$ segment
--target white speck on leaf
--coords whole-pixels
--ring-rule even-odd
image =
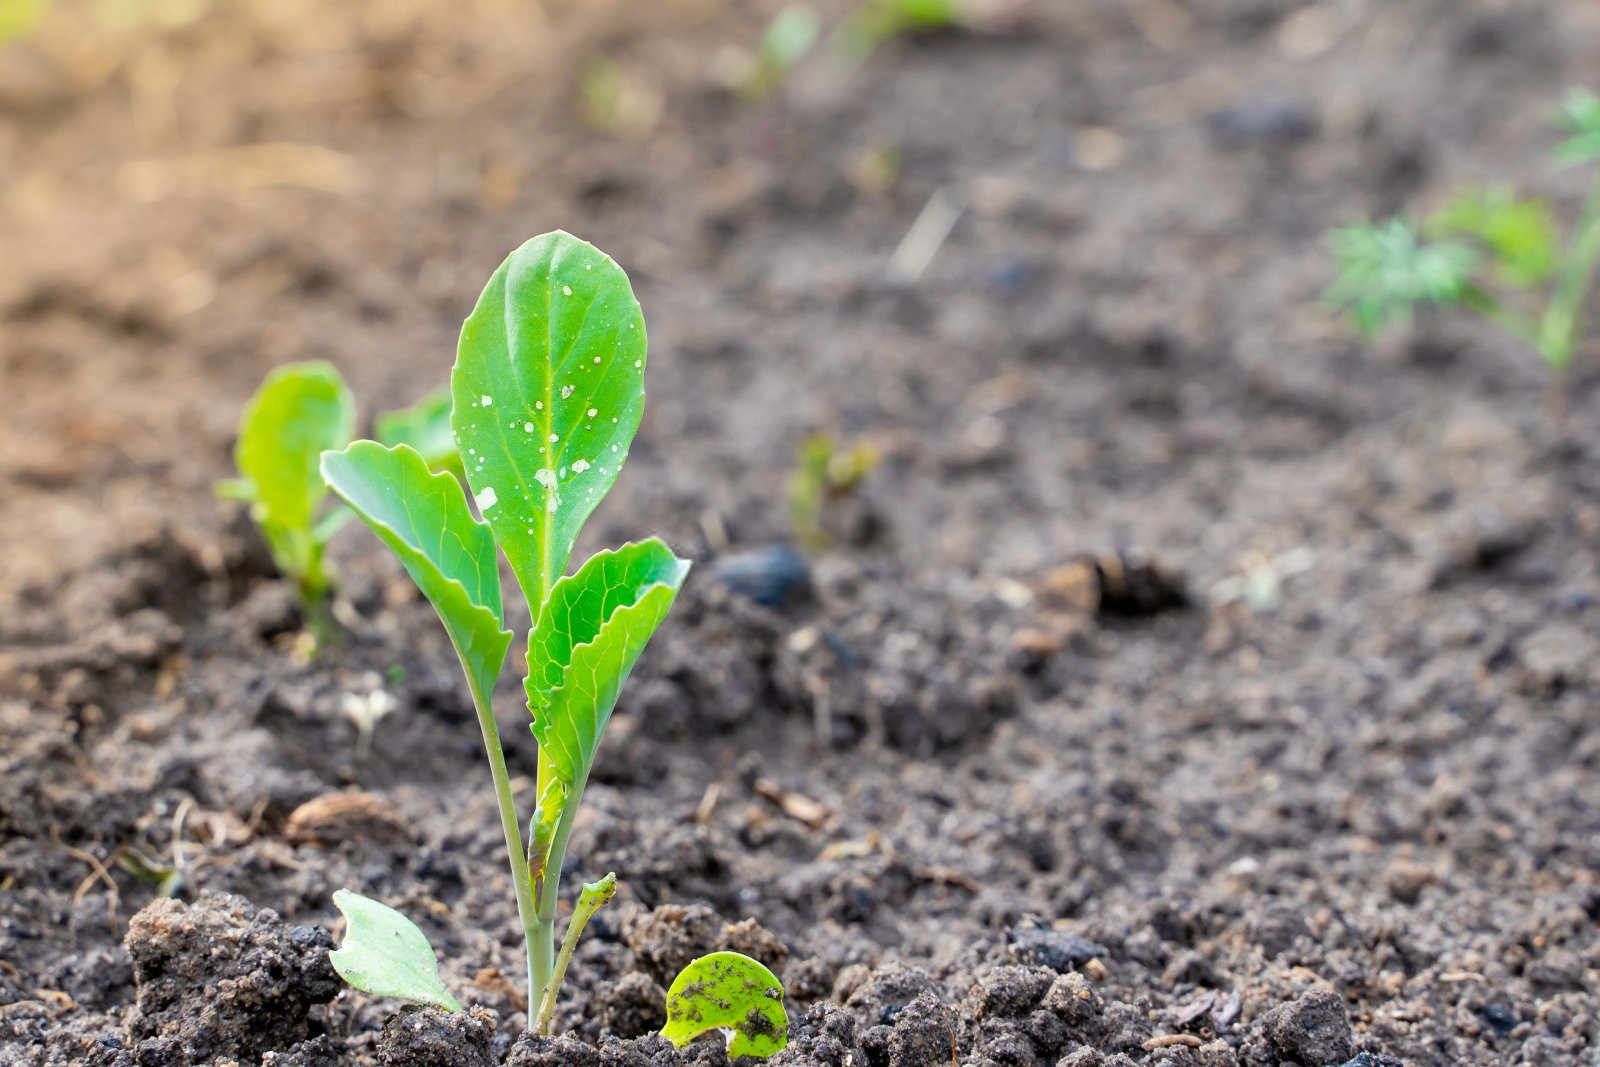
[[[543,405],[542,401],[535,400],[535,410],[543,410],[544,405]]]
[[[480,398],[480,402],[481,406],[488,407],[493,405],[493,398],[488,395],[482,395]]]
[[[556,472],[548,468],[540,468],[535,472],[534,477],[537,482],[548,490],[552,491],[556,489],[557,481],[557,477]]]
[[[590,465],[586,460],[578,459],[572,465],[572,469],[574,473],[579,474],[583,473],[588,470]]]
[[[587,416],[592,419],[597,416],[598,412],[596,408],[589,408],[587,412]]]
[[[575,387],[569,384],[562,387],[560,393],[561,399],[568,399],[574,391]]]
[[[524,423],[523,428],[525,432],[530,434],[534,432],[535,428],[534,424],[530,421]]]
[[[573,291],[570,286],[563,284],[562,289],[563,295],[570,296],[572,295]]]
[[[553,444],[559,442],[559,435],[552,433],[548,437],[549,443]]]
[[[497,497],[495,489],[491,486],[487,486],[474,497],[480,513],[485,512],[496,505]]]

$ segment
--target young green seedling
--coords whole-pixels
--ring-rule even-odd
[[[279,569],[294,582],[313,631],[326,624],[323,612],[329,581],[323,562],[325,543],[351,515],[344,507],[323,511],[327,489],[318,466],[322,452],[349,444],[354,432],[354,402],[339,373],[328,363],[318,361],[284,365],[272,371],[244,409],[234,456],[240,478],[217,484],[220,497],[246,501]]]
[[[1379,224],[1358,223],[1335,230],[1329,237],[1340,271],[1326,298],[1349,312],[1359,331],[1371,335],[1393,322],[1407,321],[1417,304],[1452,305],[1472,311],[1540,353],[1551,371],[1552,403],[1558,412],[1563,402],[1564,378],[1577,349],[1584,303],[1600,262],[1600,180],[1597,176],[1584,205],[1575,231],[1564,245],[1553,213],[1542,200],[1517,197],[1504,186],[1472,190],[1455,197],[1419,227],[1399,217]],[[1584,89],[1570,90],[1561,115],[1569,136],[1553,153],[1558,164],[1600,161],[1600,99]]]
[[[574,819],[606,724],[633,663],[671,606],[690,565],[656,538],[598,553],[568,577],[568,559],[582,524],[615,481],[641,417],[646,349],[644,321],[625,274],[608,256],[567,233],[555,232],[528,240],[499,266],[463,327],[451,381],[453,433],[481,521],[473,516],[459,481],[433,470],[413,447],[362,441],[322,456],[326,481],[394,552],[435,608],[456,647],[474,704],[490,766],[526,947],[531,1029],[547,1031],[562,972],[586,920],[615,891],[613,876],[584,887],[558,960],[554,935],[560,875]],[[532,609],[525,688],[538,746],[536,792],[526,840],[490,702],[512,635],[504,623],[496,549],[504,554]],[[345,948],[363,949],[364,967],[340,970],[349,983],[372,992],[438,1004],[437,990],[425,980],[432,950],[402,929],[352,923]],[[377,971],[370,961],[401,950],[406,962]]]

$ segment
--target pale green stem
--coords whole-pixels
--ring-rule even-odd
[[[581,934],[594,914],[614,897],[616,890],[616,874],[612,872],[597,882],[584,884],[566,931],[550,982],[533,1028],[540,1035],[547,1034],[556,1003],[558,992]]]
[[[536,955],[536,907],[519,825],[515,799],[511,788],[500,738],[491,703],[481,691],[472,671],[466,671],[491,770],[517,899],[518,915],[524,930],[528,964],[529,998],[530,1012],[542,996],[549,977],[550,963],[548,954],[541,958]]]
[[[544,870],[543,891],[538,895],[532,937],[536,942],[529,955],[539,954],[546,982],[530,1000],[530,1005],[541,1005],[548,997],[552,1002],[558,990],[560,978],[551,979],[554,966],[555,945],[554,934],[561,872],[568,843],[587,777],[564,798],[562,811],[551,839]]]
[[[1569,364],[1576,347],[1576,334],[1583,306],[1600,259],[1600,179],[1596,180],[1586,199],[1577,234],[1562,267],[1555,290],[1541,323],[1538,348],[1555,371],[1562,371]]]

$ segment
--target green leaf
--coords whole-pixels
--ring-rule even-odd
[[[1558,264],[1559,232],[1555,218],[1546,202],[1533,198],[1517,198],[1507,186],[1495,186],[1467,191],[1455,196],[1427,222],[1427,232],[1434,237],[1468,236],[1481,241],[1493,254],[1497,276],[1504,284],[1517,288],[1532,288],[1552,277]]]
[[[405,444],[387,448],[371,441],[357,441],[342,451],[324,453],[321,468],[327,482],[395,553],[437,612],[479,694],[491,693],[513,635],[504,626],[495,544],[490,529],[472,517],[460,485],[450,474],[431,472],[421,454]]]
[[[280,570],[302,582],[320,586],[321,543],[314,534],[313,524],[327,491],[317,463],[323,450],[342,448],[353,437],[354,403],[338,372],[328,363],[319,361],[285,365],[271,372],[245,409],[234,455],[241,480],[225,484],[222,491],[235,498],[251,500],[253,516],[266,537]]]
[[[1470,288],[1471,276],[1479,258],[1474,249],[1455,242],[1422,243],[1409,221],[1397,218],[1380,224],[1356,223],[1331,232],[1330,243],[1338,262],[1339,276],[1325,294],[1326,301],[1349,311],[1362,333],[1374,333],[1391,322],[1408,320],[1415,303],[1449,304],[1461,301]]]
[[[532,605],[540,605],[565,568],[580,527],[616,479],[643,412],[646,344],[644,319],[625,273],[604,252],[559,230],[532,239],[513,252],[495,272],[463,326],[452,376],[453,426],[465,471],[478,505]]]
[[[1569,89],[1562,108],[1562,123],[1570,136],[1554,150],[1554,158],[1561,163],[1580,163],[1600,159],[1600,98],[1586,88]]]
[[[375,419],[375,438],[384,445],[406,444],[418,451],[434,471],[446,471],[460,476],[462,472],[459,455],[450,422],[452,399],[449,388],[440,388],[410,407],[381,414]]]
[[[369,993],[457,1012],[462,1008],[440,982],[435,953],[422,931],[401,913],[377,901],[342,888],[334,893],[333,902],[346,918],[347,930],[343,945],[330,953],[330,961],[339,975],[350,985]]]
[[[788,1025],[781,984],[769,969],[750,957],[734,952],[718,952],[694,960],[675,978],[666,997],[667,1022],[661,1033],[679,1047],[713,1028],[730,1030],[727,1055],[769,1057],[788,1044]]]
[[[569,804],[586,781],[598,744],[623,684],[640,652],[669,610],[690,566],[657,538],[597,553],[574,575],[557,581],[529,634],[527,692],[534,719],[533,730],[545,759],[541,760],[541,793],[552,776],[569,787]]]

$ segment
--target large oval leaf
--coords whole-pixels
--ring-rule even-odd
[[[644,647],[669,610],[690,567],[657,538],[597,553],[575,574],[557,581],[529,635],[527,692],[542,756],[540,789],[545,788],[551,775],[575,791],[586,781],[600,739],[628,673]]]
[[[439,980],[436,955],[422,931],[404,915],[380,902],[342,888],[334,893],[333,901],[345,917],[348,927],[343,945],[330,953],[330,961],[339,975],[352,986],[375,995],[392,997],[455,1012],[462,1008]]]
[[[781,984],[771,971],[756,960],[736,952],[717,952],[692,961],[674,980],[666,996],[667,1022],[661,1033],[679,1047],[712,1029],[730,1030],[727,1055],[767,1057],[786,1047],[789,1038]]]
[[[644,320],[625,273],[603,251],[559,230],[533,238],[512,253],[495,272],[462,328],[452,379],[452,424],[465,472],[479,506],[532,605],[540,605],[565,569],[580,528],[615,480],[642,415],[646,344]]]
[[[405,444],[388,449],[372,441],[357,441],[342,451],[324,453],[321,468],[327,482],[394,552],[437,611],[480,694],[491,694],[513,635],[504,629],[497,559],[491,529],[473,518],[459,483],[449,474],[431,472],[421,454]]]

